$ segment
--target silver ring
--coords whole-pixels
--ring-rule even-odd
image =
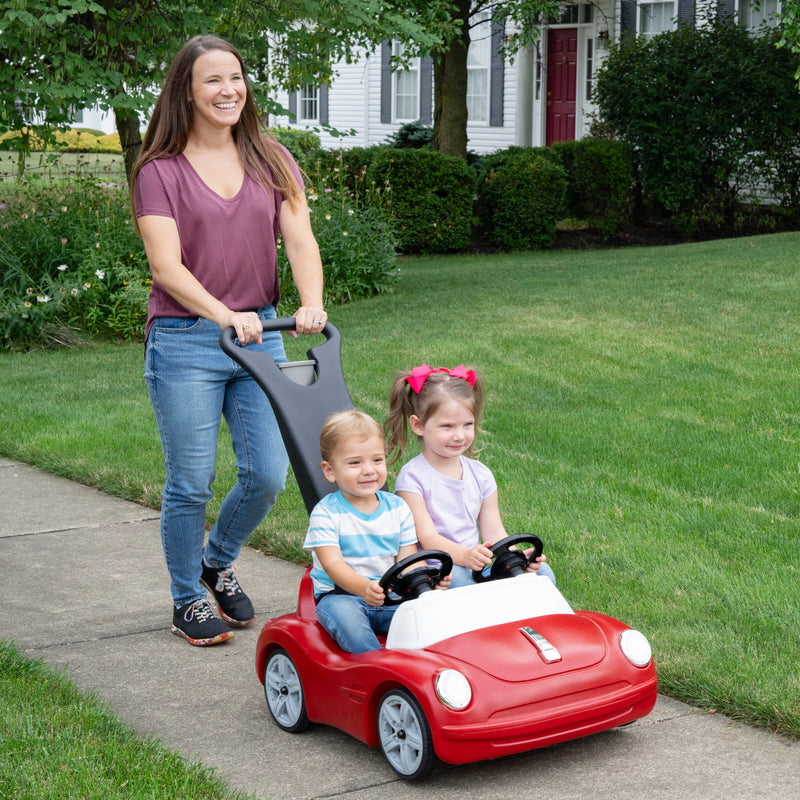
[[[320,319],[315,319],[311,322],[314,324],[322,324],[322,320]]]

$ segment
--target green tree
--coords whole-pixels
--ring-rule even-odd
[[[114,113],[129,173],[138,154],[140,118],[153,104],[166,65],[189,36],[199,33],[217,33],[238,46],[252,74],[258,101],[265,107],[268,93],[279,86],[294,87],[308,81],[323,83],[330,80],[333,63],[352,60],[360,47],[369,47],[390,36],[414,41],[429,49],[440,41],[429,12],[409,18],[401,8],[393,9],[378,0],[229,0],[225,4],[212,0],[101,0],[0,0],[0,131],[28,129],[20,142],[21,154],[30,149],[32,135],[48,140],[53,130],[68,124],[74,109],[96,105]]]
[[[781,37],[778,43],[778,47],[786,47],[792,52],[796,54],[800,54],[800,0],[784,0],[781,4],[780,20],[781,22]],[[795,79],[800,83],[800,66],[795,74]],[[760,0],[754,0],[756,3]]]
[[[771,177],[766,168],[795,155],[800,139],[800,109],[797,102],[797,87],[792,78],[799,60],[788,50],[776,50],[777,32],[773,31],[756,38],[730,20],[715,20],[699,27],[685,25],[646,41],[642,36],[613,48],[597,75],[596,98],[600,114],[633,149],[645,196],[684,224],[723,227],[736,224],[742,199],[751,200]],[[781,194],[792,195],[791,187],[783,187]]]
[[[440,40],[432,46],[423,41],[409,43],[409,50],[432,57],[434,74],[434,125],[433,148],[445,154],[465,158],[467,150],[467,55],[473,29],[487,14],[493,23],[503,24],[506,36],[501,55],[510,59],[523,47],[539,36],[539,23],[543,18],[557,13],[559,0],[425,0],[406,0],[392,4],[398,11],[405,8],[410,19],[419,21],[420,25],[439,34]]]

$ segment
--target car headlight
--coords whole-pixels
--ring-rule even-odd
[[[449,708],[456,710],[462,710],[470,703],[472,694],[470,684],[463,674],[455,670],[445,669],[437,675],[435,685],[437,694],[441,702]]]
[[[648,665],[652,657],[652,652],[651,647],[646,637],[639,631],[630,629],[623,632],[620,637],[620,645],[623,652],[627,659],[634,665],[638,667],[644,667]]]

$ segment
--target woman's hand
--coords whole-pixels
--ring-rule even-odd
[[[308,335],[321,333],[327,321],[327,314],[321,306],[302,306],[295,312],[294,317],[296,321],[296,330],[288,332],[295,337],[299,334]]]
[[[242,345],[254,342],[258,344],[262,344],[262,339],[263,327],[260,319],[257,313],[252,311],[247,311],[243,312],[230,312],[230,314],[227,325],[221,325],[222,328],[233,327],[236,332],[236,336]]]

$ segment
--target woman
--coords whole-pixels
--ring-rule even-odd
[[[228,42],[213,36],[194,36],[174,59],[153,113],[130,184],[135,225],[143,239],[153,279],[146,330],[145,374],[165,456],[166,477],[161,514],[161,537],[171,584],[174,607],[172,631],[195,645],[211,645],[233,638],[231,627],[252,623],[255,610],[234,575],[234,563],[244,543],[271,508],[284,484],[288,460],[270,404],[255,382],[218,348],[219,331],[232,326],[241,344],[271,352],[276,361],[286,361],[280,333],[263,334],[262,320],[274,317],[280,291],[276,252],[278,235],[282,236],[302,305],[295,313],[297,334],[321,333],[327,318],[322,306],[323,277],[319,250],[312,232],[300,173],[289,153],[262,130],[240,54]],[[205,507],[212,495],[217,439],[221,416],[227,421],[237,462],[237,481],[223,501],[205,546]],[[222,619],[213,614],[204,589],[211,591]]]

